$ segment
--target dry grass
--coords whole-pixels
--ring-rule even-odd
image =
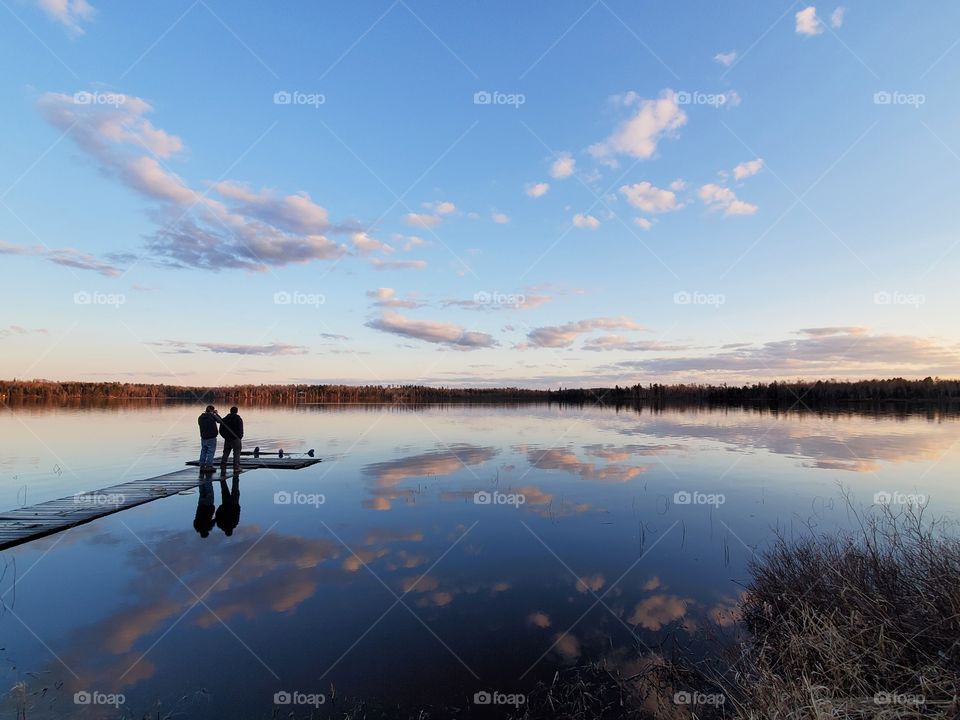
[[[740,647],[743,659],[728,677],[728,695],[740,720],[847,718],[958,718],[957,698],[960,667],[960,541],[946,534],[943,523],[924,521],[922,509],[910,507],[896,513],[887,508],[863,517],[854,512],[857,530],[837,536],[817,536],[810,532],[797,541],[779,537],[773,548],[751,564],[751,580],[741,608],[743,622],[750,635]]]

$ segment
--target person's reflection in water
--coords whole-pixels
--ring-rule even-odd
[[[234,529],[238,526],[241,512],[239,501],[239,473],[235,472],[232,477],[232,485],[228,491],[226,480],[222,475],[220,478],[222,504],[217,508],[215,515],[215,524],[223,531],[226,536],[231,536]]]
[[[196,513],[193,525],[195,529],[201,538],[207,538],[215,523],[214,519],[215,509],[215,499],[212,481],[208,480],[199,483],[199,495]]]

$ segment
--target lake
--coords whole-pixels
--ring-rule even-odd
[[[779,532],[796,534],[808,523],[824,533],[852,522],[843,491],[858,505],[926,499],[932,514],[956,516],[959,418],[940,414],[774,413],[736,409],[629,409],[538,406],[369,406],[241,407],[246,426],[245,448],[315,449],[324,462],[303,470],[259,470],[169,497],[3,552],[0,623],[5,687],[2,716],[57,717],[263,717],[330,710],[337,697],[358,697],[411,706],[465,705],[479,692],[519,694],[571,664],[603,659],[628,669],[639,654],[675,641],[696,648],[702,632],[727,629],[752,556]],[[126,402],[98,408],[37,406],[1,411],[3,510],[179,469],[198,454],[195,405]],[[240,519],[221,528],[208,520],[211,508],[239,491]]]

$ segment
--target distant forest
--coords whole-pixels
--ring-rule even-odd
[[[808,381],[757,383],[750,385],[653,384],[584,389],[541,390],[518,388],[453,388],[412,385],[247,385],[216,387],[191,387],[166,384],[33,381],[0,381],[0,401],[7,403],[34,402],[101,401],[144,399],[171,401],[232,402],[251,404],[313,404],[393,403],[398,404],[493,402],[500,403],[538,402],[570,404],[655,405],[674,403],[785,408],[859,404],[914,403],[944,406],[960,402],[960,380],[928,379],[908,380],[900,378],[853,381]]]

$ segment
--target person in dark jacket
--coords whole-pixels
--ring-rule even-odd
[[[201,449],[199,461],[200,473],[213,472],[213,464],[217,448],[218,424],[222,422],[213,405],[208,405],[205,411],[198,418],[201,441]]]
[[[223,454],[221,460],[221,473],[226,473],[227,462],[232,449],[233,455],[234,474],[240,473],[240,456],[242,445],[241,441],[243,437],[243,421],[238,412],[238,408],[234,405],[226,417],[222,419],[220,427],[220,435],[224,440]]]

